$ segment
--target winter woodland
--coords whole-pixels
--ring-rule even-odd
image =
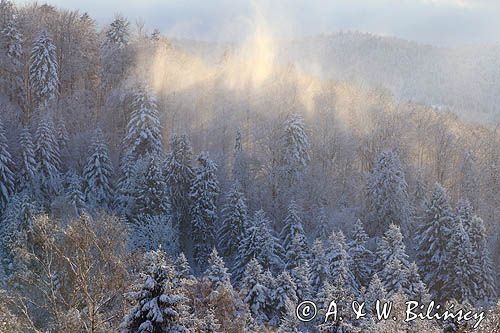
[[[0,0],[0,332],[389,332],[470,332],[468,323],[452,321],[376,321],[371,309],[365,318],[323,323],[324,311],[311,323],[298,322],[294,308],[305,299],[326,307],[331,300],[365,302],[370,310],[378,299],[404,304],[405,300],[433,301],[485,311],[486,317],[477,332],[499,332],[498,280],[500,271],[500,130],[498,124],[471,122],[453,112],[397,98],[383,88],[369,88],[349,81],[319,78],[273,52],[273,43],[258,37],[243,45],[205,45],[225,50],[217,59],[183,46],[191,41],[175,41],[119,16],[101,29],[88,14],[34,3],[16,6],[8,0]]]

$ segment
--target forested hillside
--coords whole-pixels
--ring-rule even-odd
[[[408,299],[487,311],[479,332],[494,332],[499,324],[498,281],[500,270],[500,128],[492,122],[470,122],[445,109],[437,109],[430,104],[470,105],[498,120],[494,94],[475,85],[462,92],[462,82],[441,68],[438,76],[429,68],[441,62],[452,67],[440,50],[425,48],[433,57],[421,55],[422,46],[390,41],[391,53],[407,55],[409,64],[424,56],[426,65],[414,73],[406,73],[406,61],[380,65],[382,39],[355,35],[359,48],[375,53],[372,57],[350,46],[354,71],[331,49],[316,50],[306,42],[290,44],[285,49],[260,29],[244,43],[230,46],[175,41],[118,16],[101,30],[89,15],[34,3],[22,6],[0,0],[0,332],[469,332],[472,324],[453,320],[377,321],[372,310],[377,299],[402,304]],[[351,318],[323,323],[330,300],[366,302],[367,316],[359,321]],[[298,322],[294,308],[304,300],[314,300],[320,307],[319,317],[309,322]],[[448,88],[427,91],[428,78],[451,81],[456,94],[442,100]],[[394,97],[386,88],[416,97],[417,103]],[[338,67],[308,67],[322,61],[339,63]],[[323,36],[309,42],[322,44]],[[492,83],[499,79],[490,71]]]

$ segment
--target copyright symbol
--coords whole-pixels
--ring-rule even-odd
[[[308,322],[312,320],[316,317],[317,313],[317,309],[316,304],[310,301],[303,301],[297,306],[296,311],[296,315],[299,320],[303,322]]]

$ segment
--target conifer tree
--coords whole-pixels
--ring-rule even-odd
[[[365,307],[369,312],[370,314],[374,314],[376,309],[375,307],[377,299],[381,302],[384,302],[389,298],[384,286],[377,273],[375,273],[372,277],[364,296],[365,302],[366,302]]]
[[[378,245],[376,254],[378,259],[377,264],[379,272],[379,276],[383,283],[387,292],[391,295],[397,292],[402,288],[404,292],[408,292],[409,278],[408,279],[410,265],[403,240],[403,236],[398,226],[391,224],[380,241]]]
[[[163,150],[162,145],[161,128],[158,109],[155,98],[150,93],[147,89],[141,87],[135,92],[131,106],[131,112],[130,119],[127,126],[127,131],[123,145],[125,149],[123,164],[133,163],[147,155],[159,155]]]
[[[143,282],[141,288],[136,292],[129,293],[129,297],[133,303],[133,307],[125,317],[120,327],[121,332],[139,332],[143,333],[150,332],[189,332],[184,323],[187,317],[187,310],[185,304],[187,300],[179,288],[175,288],[173,283],[175,275],[175,271],[172,265],[168,261],[166,255],[162,250],[148,252],[146,255],[146,263],[143,274]]]
[[[59,66],[57,60],[56,48],[46,31],[43,31],[33,45],[30,58],[29,71],[29,75],[30,87],[38,105],[42,105],[56,98],[59,90],[59,75],[58,77]]]
[[[409,267],[408,272],[408,280],[409,284],[407,288],[407,294],[411,300],[417,300],[421,302],[426,302],[431,297],[428,293],[427,288],[423,282],[420,276],[416,263],[412,262]]]
[[[447,263],[449,259],[448,250],[448,243],[451,238],[452,234],[454,218],[445,190],[441,185],[437,183],[430,199],[426,204],[426,208],[417,231],[417,263],[422,274],[423,281],[436,298],[436,301],[441,301],[443,296],[442,289],[449,279],[450,275]]]
[[[7,141],[4,128],[2,123],[0,120],[0,211],[5,208],[10,198],[13,194],[15,189],[15,176],[13,171],[14,165],[10,154],[8,150]]]
[[[298,179],[300,174],[306,166],[310,160],[309,153],[309,146],[308,137],[305,130],[304,120],[299,114],[291,114],[286,118],[282,131],[280,139],[279,137],[281,152],[280,171],[285,180],[287,180],[289,185]]]
[[[296,306],[294,302],[290,300],[288,300],[285,305],[285,312],[282,320],[276,333],[301,333],[300,327],[300,323],[295,313],[295,308]]]
[[[222,258],[218,254],[217,250],[214,247],[208,260],[208,267],[204,274],[204,275],[208,280],[211,284],[213,289],[218,289],[219,287],[227,285],[229,283],[230,285],[230,276]]]
[[[128,52],[127,47],[130,41],[130,23],[122,17],[118,16],[110,25],[106,32],[104,43],[101,50],[102,72],[102,82],[105,89],[116,87],[125,76],[126,73],[131,62],[131,54]]]
[[[411,207],[409,201],[405,176],[398,156],[395,152],[389,151],[381,152],[381,154],[377,160],[370,176],[367,188],[368,215],[370,223],[369,226],[369,231],[374,234],[379,234],[381,230],[385,230],[391,224],[402,226],[407,228],[411,217]]]
[[[90,147],[86,164],[84,168],[83,174],[85,185],[84,191],[87,202],[95,209],[103,208],[106,209],[110,207],[113,195],[111,180],[113,176],[113,169],[109,154],[108,148],[101,130],[97,129]]]
[[[5,14],[6,19],[5,24],[0,25],[0,45],[3,51],[0,55],[0,69],[5,75],[5,90],[9,93],[11,100],[17,100],[18,102],[24,102],[24,88],[22,80],[23,72],[23,66],[22,62],[23,54],[23,49],[22,45],[23,41],[23,37],[18,28],[16,17],[13,13],[6,13]]]
[[[328,269],[328,263],[326,257],[325,250],[322,242],[320,239],[316,239],[313,245],[311,252],[310,268],[311,272],[310,279],[313,294],[317,294],[323,286],[329,274]]]
[[[60,118],[57,122],[57,138],[59,145],[59,149],[61,153],[65,150],[67,149],[67,147],[69,140],[69,134],[66,128],[66,124],[62,118]]]
[[[82,178],[73,170],[69,170],[66,176],[66,198],[73,210],[75,216],[80,216],[85,210],[86,206],[85,201],[85,197],[82,191]]]
[[[271,291],[263,285],[262,267],[256,259],[251,259],[245,270],[241,284],[241,291],[243,300],[249,307],[252,317],[259,323],[267,323],[269,320],[268,307],[269,309],[269,298]]]
[[[237,256],[234,263],[233,274],[236,280],[239,280],[248,262],[254,257],[265,269],[270,269],[276,271],[281,271],[283,264],[280,254],[282,251],[281,247],[270,228],[270,222],[263,210],[260,210],[255,213],[251,222],[245,230],[244,236],[240,243]]]
[[[329,239],[329,243],[326,255],[328,262],[329,273],[330,281],[334,283],[340,279],[345,283],[346,283],[345,288],[349,289],[351,293],[355,294],[359,292],[359,285],[350,269],[350,264],[351,260],[346,250],[347,247],[345,238],[342,232],[338,231],[337,233],[333,232]]]
[[[50,118],[44,116],[40,121],[36,133],[35,157],[37,164],[37,176],[40,183],[40,189],[43,196],[46,201],[59,192],[61,187],[60,164],[60,160],[59,151],[53,124]]]
[[[225,204],[221,211],[221,223],[219,231],[219,247],[224,255],[231,258],[237,253],[239,245],[244,233],[244,227],[246,226],[248,217],[246,202],[244,197],[239,188],[239,183],[236,182],[227,195]]]
[[[216,199],[219,193],[219,187],[216,175],[217,165],[209,158],[207,153],[201,153],[198,158],[199,167],[196,169],[195,176],[191,187],[190,194],[192,205],[191,210],[193,234],[195,243],[194,256],[195,260],[201,267],[205,264],[210,250],[214,243],[214,229],[217,216],[216,207]]]
[[[19,185],[19,190],[25,190],[35,192],[37,188],[38,181],[36,176],[37,172],[37,164],[35,158],[35,146],[34,146],[31,134],[28,128],[23,128],[20,135],[21,157],[19,175],[18,183]]]
[[[287,303],[290,302],[294,304],[298,304],[297,287],[289,273],[286,271],[284,271],[276,277],[276,287],[272,294],[272,297],[275,303],[274,309],[275,307],[274,317],[270,320],[271,324],[278,325],[286,315],[287,307]]]
[[[494,302],[496,297],[494,273],[491,254],[487,245],[487,236],[484,221],[476,215],[472,216],[469,229],[467,233],[471,244],[472,252],[472,259],[475,265],[474,274],[476,287],[474,290],[474,297],[478,305],[487,305]]]
[[[307,242],[303,228],[302,221],[299,215],[298,207],[293,200],[288,207],[288,213],[283,223],[283,228],[280,235],[287,260],[286,262],[288,270],[298,265],[298,260],[308,259]]]
[[[306,300],[310,298],[311,294],[311,285],[310,276],[311,272],[310,267],[307,260],[302,261],[295,267],[291,271],[291,276],[297,287],[297,295],[299,300]]]
[[[352,270],[355,277],[361,285],[367,286],[372,274],[373,268],[374,256],[372,252],[365,246],[369,236],[366,233],[360,220],[358,219],[354,226],[352,237],[348,244],[348,253],[352,260]]]
[[[192,149],[187,135],[173,135],[170,141],[171,151],[166,157],[163,167],[165,178],[167,185],[170,190],[170,194],[172,207],[172,213],[176,220],[180,225],[180,230],[186,233],[190,224],[190,213],[191,205],[190,190],[194,175],[192,164]]]
[[[170,215],[170,204],[168,195],[168,189],[161,170],[159,157],[152,155],[144,157],[144,164],[140,171],[141,175],[135,189],[134,215],[137,217],[140,216],[144,217],[151,216],[161,216],[166,217]]]
[[[174,263],[175,271],[175,283],[173,283],[177,286],[181,286],[181,287],[187,283],[191,282],[195,279],[193,275],[192,276],[192,271],[188,261],[185,255],[181,252],[178,256]]]

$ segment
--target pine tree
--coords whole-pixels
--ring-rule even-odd
[[[117,86],[126,76],[127,71],[131,63],[132,55],[128,50],[128,46],[130,41],[130,23],[122,17],[118,16],[110,25],[107,31],[106,30],[105,40],[101,50],[102,75],[102,81],[104,89],[109,89]]]
[[[121,48],[126,46],[129,42],[130,37],[129,26],[130,24],[125,18],[118,16],[110,25],[109,29],[106,32],[106,37],[105,44],[109,46]]]
[[[187,259],[185,255],[181,252],[176,259],[174,264],[176,273],[175,276],[175,285],[182,286],[188,282],[192,282],[195,278],[192,274],[191,268]]]
[[[371,173],[367,188],[368,215],[370,220],[369,231],[374,234],[380,233],[380,230],[385,230],[391,224],[408,227],[411,216],[411,207],[409,201],[405,176],[398,156],[395,152],[389,151],[384,151],[379,157]]]
[[[406,249],[405,245],[403,241],[403,236],[399,227],[393,224],[391,224],[388,229],[380,240],[377,247],[376,255],[378,259],[377,264],[378,269],[381,270],[389,262],[394,259],[398,259],[405,268],[409,267],[408,255],[406,253]]]
[[[435,297],[437,302],[443,299],[442,287],[449,281],[450,275],[447,263],[449,259],[448,250],[448,243],[451,238],[452,234],[454,218],[452,211],[448,202],[448,198],[445,191],[441,185],[436,184],[435,188],[428,203],[426,203],[426,208],[417,231],[417,263],[422,274],[423,280]]]
[[[41,119],[36,132],[36,138],[35,157],[37,164],[37,176],[40,183],[40,189],[44,198],[46,201],[59,192],[61,187],[59,165],[60,167],[60,160],[59,151],[55,135],[54,127],[52,121],[47,116]]]
[[[297,287],[297,293],[298,299],[302,301],[310,299],[311,293],[311,285],[310,276],[311,272],[310,267],[307,260],[304,260],[291,270],[291,276]]]
[[[159,155],[163,150],[162,145],[161,128],[158,109],[155,98],[144,88],[139,88],[134,95],[131,105],[131,112],[130,119],[127,126],[127,133],[123,145],[125,149],[123,164],[133,163],[147,155]]]
[[[493,303],[496,297],[493,265],[490,252],[487,245],[487,236],[485,226],[483,220],[475,214],[471,219],[469,229],[467,232],[471,245],[472,251],[472,259],[475,264],[475,267],[473,275],[475,278],[475,283],[477,287],[474,291],[474,295],[477,305],[488,305],[489,303]]]
[[[0,211],[5,208],[10,198],[13,194],[15,189],[14,187],[15,183],[14,174],[14,164],[10,154],[8,150],[7,141],[4,128],[2,123],[0,120]]]
[[[190,192],[192,204],[191,210],[193,234],[195,244],[194,255],[196,261],[201,267],[205,264],[210,250],[214,243],[214,229],[217,216],[216,209],[216,199],[219,193],[219,187],[216,175],[217,165],[209,159],[208,154],[203,153],[198,156],[199,167],[196,169],[195,176]]]
[[[113,176],[113,169],[109,154],[108,148],[101,130],[97,129],[90,147],[86,164],[84,168],[83,175],[85,184],[84,189],[86,200],[93,208],[97,209],[101,208],[108,209],[112,203],[113,193],[111,179]]]
[[[70,170],[66,176],[66,197],[74,212],[74,216],[79,216],[85,211],[86,207],[85,201],[85,197],[82,191],[82,179],[74,170]]]
[[[412,262],[409,267],[408,272],[408,280],[409,284],[407,288],[407,294],[409,298],[413,300],[417,300],[421,302],[427,302],[430,297],[426,287],[422,280],[418,271],[418,267],[416,263]]]
[[[299,114],[293,114],[288,116],[284,124],[280,139],[281,151],[281,171],[284,178],[293,183],[299,176],[310,160],[309,155],[309,146],[308,137],[305,130],[304,120]]]
[[[350,269],[350,264],[351,260],[346,250],[347,247],[345,238],[342,232],[338,231],[337,233],[333,232],[329,239],[329,246],[327,250],[326,257],[328,261],[328,265],[330,280],[331,282],[335,282],[341,279],[347,285],[343,286],[348,289],[352,293],[357,294],[359,291],[359,285]]]
[[[139,173],[141,175],[137,183],[134,196],[135,196],[134,215],[137,216],[170,216],[170,205],[167,186],[161,170],[159,158],[154,155],[144,157],[144,166]]]
[[[378,259],[377,264],[379,272],[379,276],[382,281],[387,292],[391,295],[397,292],[402,288],[404,292],[408,292],[409,280],[408,278],[410,265],[403,240],[403,236],[398,226],[391,224],[380,241],[378,245],[376,254]]]
[[[219,231],[219,247],[225,256],[231,258],[236,254],[240,243],[244,233],[244,228],[247,223],[248,216],[246,202],[244,196],[239,190],[239,183],[236,182],[227,195],[225,204],[221,211],[221,223]]]
[[[296,306],[294,302],[290,300],[288,300],[285,305],[285,312],[283,318],[279,327],[276,333],[301,333],[300,328],[300,323],[298,319],[295,314],[295,308]]]
[[[274,325],[278,325],[286,315],[288,309],[287,307],[287,303],[290,302],[294,304],[298,304],[297,287],[289,273],[287,271],[283,271],[282,273],[278,275],[276,279],[276,283],[277,287],[272,293],[272,297],[275,303],[274,310],[275,308],[274,317],[269,321]]]
[[[167,260],[165,253],[160,250],[146,253],[146,257],[147,263],[143,273],[143,284],[139,291],[128,294],[134,305],[129,314],[125,316],[120,326],[121,332],[145,332],[189,332],[183,323],[186,317],[187,313],[185,306],[186,298],[181,292],[180,288],[175,288],[173,283],[175,275],[175,270]]]
[[[4,83],[6,91],[8,91],[11,99],[16,99],[19,101],[24,102],[23,85],[22,79],[23,69],[22,59],[23,55],[23,49],[22,47],[23,37],[18,28],[15,15],[12,13],[6,13],[6,23],[0,26],[0,46],[5,53],[0,54],[0,70],[5,73],[5,81]]]
[[[35,158],[35,146],[34,146],[31,134],[28,128],[23,128],[20,135],[21,155],[20,168],[19,173],[18,186],[21,191],[24,190],[35,192],[38,186],[38,181],[36,176],[37,172],[37,164]]]
[[[252,259],[248,264],[243,275],[241,286],[241,290],[243,301],[247,304],[254,319],[259,323],[265,323],[269,321],[268,311],[269,305],[269,297],[271,293],[262,283],[263,278],[262,275],[262,267],[256,259]]]
[[[316,239],[313,245],[311,252],[311,257],[310,264],[311,274],[309,280],[311,281],[312,293],[317,294],[323,286],[329,274],[328,269],[328,264],[325,252],[322,241],[320,239]]]
[[[369,284],[364,296],[365,302],[365,307],[369,312],[371,314],[375,314],[376,306],[376,301],[384,302],[388,299],[388,295],[386,290],[384,286],[377,273],[375,273],[372,278]]]
[[[172,213],[176,220],[180,225],[181,232],[187,234],[190,226],[190,210],[191,206],[190,189],[194,176],[192,164],[192,150],[191,145],[186,135],[173,135],[170,141],[172,151],[167,155],[163,167],[165,178],[167,185],[170,190],[170,194],[172,207]]]
[[[31,53],[29,69],[29,77],[31,89],[33,94],[36,98],[38,105],[42,105],[57,97],[59,89],[59,79],[58,75],[59,67],[57,60],[56,48],[45,30],[43,31],[33,45]]]
[[[320,298],[323,309],[329,309],[329,306],[332,301],[336,301],[338,309],[346,309],[350,307],[350,305],[355,299],[354,295],[350,289],[345,287],[347,285],[341,276],[338,276],[337,280],[332,283],[326,282],[320,294]],[[338,314],[335,321],[333,317],[326,318],[326,315],[321,317],[321,323],[317,326],[318,332],[352,332],[353,328],[350,320],[344,316]],[[342,320],[339,318],[342,317]]]
[[[348,253],[352,260],[352,270],[355,277],[361,285],[367,286],[372,274],[373,269],[374,255],[365,245],[368,239],[368,235],[366,233],[360,220],[358,219],[354,226],[352,237],[348,244]]]
[[[248,262],[254,257],[265,269],[271,269],[275,271],[281,271],[283,264],[280,254],[282,249],[277,239],[272,232],[270,228],[270,222],[263,211],[259,210],[255,214],[251,222],[245,230],[244,236],[240,243],[237,256],[234,263],[233,274],[236,280],[239,280]]]
[[[288,270],[299,264],[298,261],[307,259],[308,255],[307,247],[307,242],[303,228],[301,219],[299,216],[298,207],[293,200],[288,207],[288,213],[283,223],[283,228],[280,235],[285,253],[286,257],[286,263]]]
[[[226,286],[229,282],[230,285],[230,274],[228,273],[223,260],[218,254],[217,250],[214,248],[212,251],[208,260],[208,267],[204,274],[204,278],[205,276],[211,284],[213,289],[217,289],[222,286]]]

